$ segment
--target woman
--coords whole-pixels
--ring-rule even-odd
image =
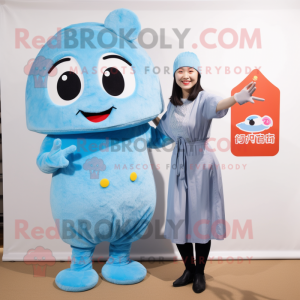
[[[227,113],[229,108],[236,103],[243,104],[248,102],[255,103],[252,99],[263,100],[252,96],[256,88],[253,81],[241,91],[230,97],[225,99],[203,90],[200,83],[201,76],[198,70],[200,63],[197,56],[191,52],[183,52],[174,60],[173,71],[174,80],[172,93],[167,109],[161,120],[157,117],[153,121],[159,130],[169,138],[169,143],[176,141],[176,145],[173,151],[171,161],[171,170],[169,182],[167,216],[164,236],[176,244],[186,268],[182,276],[173,283],[174,288],[193,282],[193,291],[199,293],[204,291],[206,285],[205,281],[204,270],[210,249],[212,239],[223,240],[226,236],[225,218],[222,179],[218,160],[207,140],[209,139],[211,123],[213,118],[223,118]],[[195,242],[196,254],[196,266],[194,262],[193,246]]]

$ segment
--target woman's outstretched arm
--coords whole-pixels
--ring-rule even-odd
[[[233,96],[230,97],[225,99],[224,99],[218,102],[216,109],[216,113],[217,112],[221,110],[229,108],[235,104],[236,103],[237,103]]]

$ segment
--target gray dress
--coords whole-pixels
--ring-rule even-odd
[[[166,222],[164,236],[169,239],[174,243],[180,244],[189,243],[206,243],[212,239],[223,240],[226,236],[224,198],[220,165],[213,149],[207,141],[210,137],[211,122],[213,118],[222,118],[227,114],[228,109],[221,110],[216,113],[216,109],[218,102],[224,98],[202,90],[194,101],[193,106],[182,122],[182,126],[186,126],[189,137],[189,141],[181,137],[175,137],[170,126],[170,117],[174,111],[175,106],[169,102],[166,112],[161,119],[157,129],[170,138],[169,143],[177,141],[171,157],[171,168],[169,182],[167,212]]]

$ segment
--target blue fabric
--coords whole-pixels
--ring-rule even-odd
[[[137,262],[132,260],[129,258],[131,243],[118,245],[111,243],[109,249],[109,258],[105,264],[102,269],[102,274],[107,281],[117,284],[132,284],[137,283],[144,279],[147,272],[145,267],[141,264]]]
[[[98,275],[92,268],[91,258],[95,246],[104,241],[110,242],[110,259],[116,259],[114,264],[107,263],[103,271],[106,279],[117,284],[129,284],[142,281],[146,274],[146,270],[140,263],[128,261],[131,243],[139,239],[144,233],[154,213],[156,202],[156,189],[147,148],[159,148],[171,142],[169,137],[151,127],[148,123],[162,112],[164,107],[160,84],[157,75],[151,72],[145,72],[145,66],[152,70],[153,64],[149,56],[135,40],[141,28],[137,16],[131,11],[124,9],[117,9],[110,13],[103,24],[97,23],[83,23],[71,25],[63,29],[45,44],[33,62],[27,81],[26,92],[26,122],[29,130],[47,135],[43,141],[36,162],[39,169],[46,174],[52,174],[50,201],[53,218],[57,221],[60,238],[72,247],[72,262],[70,268],[59,273],[56,278],[57,286],[66,291],[83,291],[91,288],[98,283]],[[109,65],[110,59],[115,59],[114,63],[131,64],[135,72],[127,77],[122,75],[122,69],[112,63],[113,68],[108,68],[101,74],[94,69],[101,61],[104,54],[103,63]],[[89,33],[91,38],[87,44],[77,43],[65,44],[70,36],[80,37],[82,33]],[[104,31],[102,45],[97,42],[98,34]],[[82,72],[71,71],[72,64],[76,65]],[[113,40],[117,43],[110,48],[104,47]],[[136,180],[131,180],[131,175],[134,171],[137,176]],[[119,70],[118,77],[112,76],[115,70]],[[53,70],[52,64],[59,62]]]
[[[154,128],[151,126],[147,124],[146,126],[150,126],[150,127],[151,128],[147,127],[148,129],[146,132],[146,137],[149,142],[148,143],[148,147],[154,149],[164,147],[174,142],[174,140],[167,135],[162,132],[161,130],[157,130],[157,128]]]
[[[136,39],[138,35],[141,30],[141,26],[139,21],[138,18],[135,13],[127,9],[121,8],[122,9],[117,9],[113,11],[106,17],[104,25],[106,28],[110,29],[123,38],[129,40],[127,41],[132,41]],[[127,28],[131,31],[127,32],[125,31],[124,28]]]
[[[204,92],[205,100],[203,103],[202,115],[205,119],[210,120],[214,118],[220,118],[224,117],[227,113],[229,109],[224,109],[217,112],[216,113],[217,104],[224,98],[208,92]]]
[[[69,134],[99,132],[123,129],[147,123],[164,111],[164,103],[158,76],[151,71],[146,72],[146,67],[153,71],[154,66],[152,60],[142,47],[134,40],[129,42],[108,29],[111,34],[103,34],[103,43],[110,44],[112,37],[116,39],[115,46],[109,49],[100,48],[97,37],[100,30],[105,30],[104,24],[98,23],[79,23],[67,27],[56,33],[49,43],[59,37],[62,41],[60,48],[50,48],[47,43],[41,49],[32,65],[27,81],[26,92],[26,122],[29,130],[45,134]],[[37,86],[38,79],[49,84],[49,79],[55,78],[44,71],[39,71],[44,68],[48,70],[52,64],[67,56],[74,57],[80,65],[84,83],[83,91],[79,99],[69,105],[59,106],[54,103],[49,95],[49,89],[45,86]],[[102,87],[99,81],[99,72],[95,74],[95,69],[102,54],[111,52],[120,55],[128,60],[132,65],[136,86],[134,92],[125,99],[111,96]],[[80,37],[82,31],[88,29],[94,33],[94,38],[90,41],[99,48],[91,49],[87,46],[83,48],[80,44],[75,48],[65,46],[64,40],[71,34]],[[80,111],[91,112],[102,112],[114,106],[115,107],[106,120],[98,123],[89,122]],[[124,27],[125,33],[129,32],[131,27],[127,28],[128,23],[115,25],[116,27]],[[109,19],[111,24],[111,18],[116,16],[115,12]],[[131,72],[128,66],[125,71]],[[122,19],[128,14],[122,14]],[[131,20],[128,24],[136,23]],[[118,13],[124,12],[121,8]]]
[[[76,247],[72,247],[72,252],[71,267],[58,273],[55,279],[57,286],[62,290],[75,292],[84,291],[93,288],[98,282],[99,277],[96,271],[92,267],[92,256],[94,251],[94,247],[82,249]]]
[[[176,163],[177,177],[178,175],[181,180],[184,180],[184,185],[186,189],[187,187],[187,183],[185,174],[186,172],[186,153],[187,151],[186,146],[186,142],[184,138],[180,137],[179,137],[176,142],[177,150]]]
[[[212,118],[223,118],[227,113],[229,109],[226,109],[216,112],[217,105],[223,98],[205,91],[201,91],[193,102],[193,106],[190,114],[186,115],[182,125],[187,127],[187,131],[189,135],[190,143],[180,136],[177,140],[170,126],[170,117],[173,113],[175,108],[173,104],[169,103],[166,112],[161,119],[157,128],[160,132],[176,142],[176,146],[172,152],[168,192],[168,199],[166,223],[164,235],[166,238],[177,244],[192,243],[206,243],[212,239],[223,240],[226,236],[225,214],[223,188],[220,164],[212,148],[208,142],[210,137]]]
[[[201,74],[200,69],[200,62],[196,54],[192,52],[187,51],[179,54],[176,58],[173,64],[173,75],[174,75],[177,69],[181,67],[192,67],[196,70]]]
[[[60,272],[59,272],[55,279],[55,282],[59,288],[65,291],[74,292],[79,292],[88,290],[94,287],[98,282],[99,277],[96,271],[93,269],[86,271],[74,271],[70,269],[66,269]]]
[[[131,261],[127,264],[120,265],[118,264],[110,264],[106,263],[103,267],[102,270],[102,274],[105,279],[110,282],[116,284],[123,284],[121,285],[133,284],[137,283],[141,281],[146,277],[147,271],[145,267],[141,264],[135,261]]]

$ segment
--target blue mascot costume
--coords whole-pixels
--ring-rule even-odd
[[[159,148],[171,143],[171,139],[152,127],[147,123],[165,110],[158,76],[151,72],[153,64],[150,58],[141,46],[135,41],[141,29],[138,18],[132,11],[125,9],[118,9],[111,12],[106,18],[104,23],[82,23],[69,26],[61,30],[45,44],[32,64],[26,87],[26,116],[28,129],[43,134],[47,134],[41,146],[36,164],[43,173],[52,174],[50,197],[53,218],[59,221],[59,233],[62,240],[72,246],[72,259],[70,268],[62,271],[56,276],[55,282],[60,289],[67,291],[84,291],[92,288],[98,283],[98,274],[92,267],[92,256],[96,245],[104,241],[110,242],[108,259],[102,270],[102,275],[107,281],[117,284],[132,284],[142,281],[146,275],[146,270],[143,265],[130,259],[131,244],[143,235],[154,213],[156,202],[156,188],[148,154],[147,148]]]

